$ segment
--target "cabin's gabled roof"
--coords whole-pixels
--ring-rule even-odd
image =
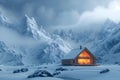
[[[87,48],[80,48],[82,49],[78,48],[77,49],[73,49],[62,59],[75,59],[82,51],[86,49]]]

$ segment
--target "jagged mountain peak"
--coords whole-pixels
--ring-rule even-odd
[[[35,17],[31,17],[31,18],[26,15],[25,15],[27,19],[26,23],[27,21],[27,32],[32,34],[32,37],[36,39],[37,40],[41,39],[49,41],[51,41],[51,39],[49,33],[48,33],[44,30],[42,26],[40,28],[38,25],[35,19],[33,18]]]
[[[21,34],[21,38],[28,37],[32,38],[32,43],[36,42],[37,41],[38,43],[31,47],[19,46],[14,44],[12,45],[11,43],[10,47],[12,48],[8,48],[5,44],[4,42],[0,42],[1,43],[0,48],[1,51],[0,56],[3,57],[1,56],[6,56],[5,58],[1,58],[0,64],[4,64],[5,63],[9,64],[11,63],[14,64],[20,63],[22,64],[26,64],[24,65],[29,64],[27,65],[32,64],[30,65],[35,64],[37,64],[50,63],[48,62],[52,63],[60,61],[61,58],[67,53],[71,50],[71,46],[58,35],[52,34],[51,34],[44,29],[43,26],[39,26],[36,21],[34,17],[30,17],[27,15],[26,14],[23,20],[25,22],[19,26],[17,25],[14,26],[14,25],[10,23],[2,27],[4,27],[9,28],[15,31],[16,31],[17,34]],[[9,60],[11,60],[10,63],[9,63],[6,62]],[[11,57],[7,59],[4,59],[8,57]],[[18,60],[15,59],[19,58],[18,59]],[[42,41],[42,45],[41,43]]]
[[[117,23],[116,23],[113,21],[109,19],[108,19],[104,22],[103,26],[104,28],[102,29],[110,30],[115,29],[113,28],[117,27]]]
[[[48,32],[43,29],[43,26],[39,27],[36,21],[32,16],[30,19],[30,17],[26,15],[27,21],[27,29],[29,33],[31,33],[33,38],[37,40],[41,40],[45,41],[49,44],[53,43],[58,44],[61,49],[62,50],[66,53],[67,52],[69,52],[71,48],[69,44],[64,41],[59,35],[52,35],[48,33]],[[67,50],[68,51],[65,50],[66,48]]]

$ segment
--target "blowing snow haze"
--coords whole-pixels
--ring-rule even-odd
[[[118,0],[96,0],[90,1],[92,0],[68,0],[70,1],[64,0],[49,0],[51,1],[45,0],[0,0],[0,56],[2,59],[0,63],[0,64],[9,65],[33,65],[53,63],[60,63],[62,57],[69,53],[70,49],[77,48],[81,45],[86,46],[99,58],[99,62],[105,64],[103,63],[108,63],[112,64],[120,62],[118,58],[120,53],[119,49],[120,39],[119,41],[120,15],[120,1]],[[107,58],[106,53],[110,53],[108,54],[112,56],[113,52],[117,54],[113,56],[117,59],[111,62],[110,63],[110,58]],[[20,58],[17,60],[15,59]],[[8,58],[10,59],[5,59]]]

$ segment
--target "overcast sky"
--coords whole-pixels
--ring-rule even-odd
[[[11,19],[11,23],[12,22],[20,23],[26,13],[28,16],[35,17],[35,18],[40,25],[48,26],[50,27],[52,26],[53,28],[59,26],[64,26],[62,27],[68,26],[66,27],[75,26],[79,27],[77,26],[83,25],[81,26],[87,25],[98,22],[103,21],[108,18],[116,22],[119,22],[120,20],[120,0],[0,0],[0,13],[4,14],[6,16]]]

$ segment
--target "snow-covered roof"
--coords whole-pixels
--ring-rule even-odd
[[[63,59],[73,59],[77,57],[85,48],[79,49],[81,48],[76,48],[78,49],[73,49],[66,55],[65,56]]]

